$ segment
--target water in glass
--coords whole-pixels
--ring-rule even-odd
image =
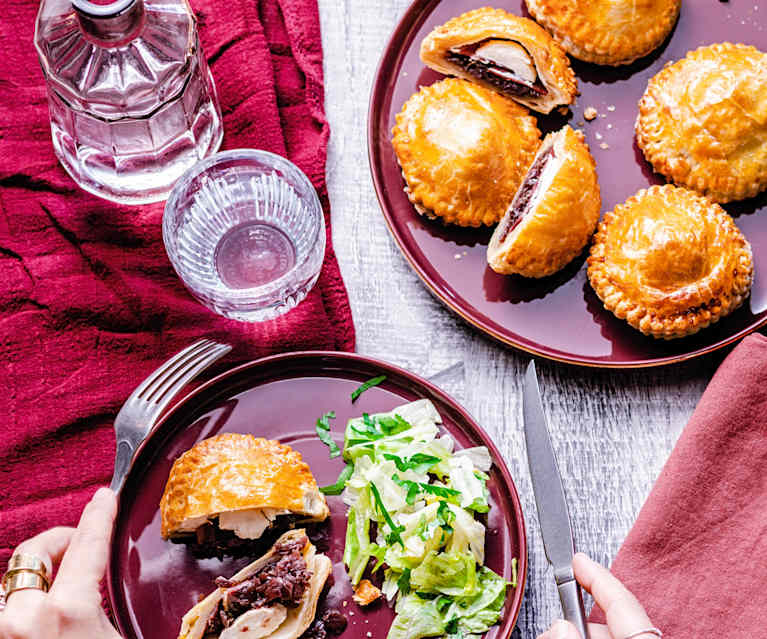
[[[126,203],[143,203],[165,199],[179,176],[197,161],[217,151],[224,133],[214,85],[199,43],[195,17],[187,0],[114,0],[101,5],[85,0],[42,0],[38,16],[35,43],[47,83],[53,143],[58,158],[76,182],[85,189],[109,200]]]
[[[303,299],[317,280],[324,259],[325,231],[322,209],[312,184],[297,167],[285,159],[264,151],[236,150],[220,153],[197,165],[180,179],[168,200],[163,220],[163,236],[170,259],[183,282],[201,302],[225,316],[246,321],[261,321],[275,317],[291,309]]]

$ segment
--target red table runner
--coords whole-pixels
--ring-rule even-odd
[[[706,637],[725,637],[729,639],[754,639],[765,636],[767,557],[767,356],[767,337],[757,334],[746,337],[726,359],[713,378],[679,440],[611,568],[645,606],[653,623],[663,631],[665,639],[700,639]],[[596,608],[591,620],[603,622],[603,612]]]
[[[318,285],[294,311],[265,324],[244,324],[217,317],[187,294],[168,262],[161,240],[162,204],[139,207],[115,205],[79,190],[57,162],[52,149],[45,87],[32,42],[38,0],[15,0],[4,5],[0,29],[0,330],[0,388],[4,409],[0,455],[0,571],[5,565],[14,546],[28,536],[57,524],[72,524],[97,485],[109,482],[114,458],[113,416],[136,385],[166,358],[203,335],[228,342],[236,347],[228,361],[249,359],[280,351],[308,349],[354,350],[354,331],[348,301],[331,243],[325,164],[329,128],[323,111],[322,50],[316,0],[199,0],[191,2],[199,18],[202,44],[216,82],[224,118],[224,148],[257,147],[287,156],[304,170],[318,190],[328,224],[327,253]]]

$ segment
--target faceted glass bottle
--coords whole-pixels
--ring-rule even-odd
[[[115,0],[107,4],[96,4],[87,0],[42,0],[36,25],[35,44],[47,83],[53,143],[57,156],[71,176],[83,189],[112,201],[135,204],[165,200],[174,183],[187,168],[218,150],[223,136],[222,119],[213,81],[200,47],[195,16],[186,0]]]

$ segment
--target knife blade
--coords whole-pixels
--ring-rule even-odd
[[[529,467],[546,557],[552,566],[565,619],[573,623],[584,639],[589,639],[581,589],[575,579],[572,567],[572,560],[574,553],[574,542],[566,499],[543,408],[536,372],[535,362],[531,361],[526,371],[523,394],[523,420]]]

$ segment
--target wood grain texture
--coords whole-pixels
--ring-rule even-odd
[[[475,331],[433,298],[401,255],[388,232],[371,184],[367,158],[366,125],[369,91],[378,60],[390,34],[409,0],[319,0],[325,55],[326,109],[332,129],[327,175],[333,212],[333,238],[355,317],[358,352],[388,360],[427,377],[453,365],[437,382],[466,406],[500,446],[520,493],[528,528],[530,565],[523,608],[514,637],[534,638],[561,614],[552,574],[543,551],[528,472],[521,420],[521,381],[528,356],[498,344]],[[721,358],[717,354],[687,364],[641,371],[597,371],[541,362],[538,369],[545,406],[571,512],[577,547],[605,564],[611,561],[634,520],[662,466]]]

